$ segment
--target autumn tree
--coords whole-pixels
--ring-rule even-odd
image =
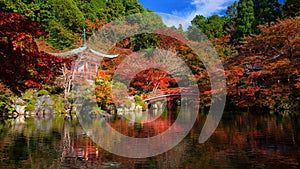
[[[31,21],[31,19],[25,17],[14,13],[5,14],[0,11],[0,33],[1,37],[0,42],[0,58],[2,62],[0,70],[0,78],[1,82],[9,86],[11,90],[17,93],[23,91],[29,87],[41,87],[46,84],[52,84],[57,76],[61,74],[60,70],[63,66],[64,59],[59,58],[55,57],[44,52],[40,52],[35,42],[35,40],[45,35],[44,30],[39,23]]]
[[[299,105],[299,99],[297,99],[297,91],[299,91],[299,69],[300,43],[299,34],[300,30],[299,25],[299,18],[280,20],[270,26],[267,24],[260,26],[260,34],[255,37],[248,37],[246,42],[240,50],[239,56],[227,59],[225,63],[228,87],[228,95],[231,101],[239,107],[256,107],[272,109],[284,108],[292,110]]]

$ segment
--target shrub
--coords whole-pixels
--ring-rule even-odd
[[[45,95],[49,95],[49,92],[47,90],[41,89],[43,90],[38,91],[38,95],[40,96]]]

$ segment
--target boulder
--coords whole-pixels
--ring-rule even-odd
[[[17,113],[18,114],[24,115],[25,113],[25,109],[26,105],[25,107],[25,101],[21,98],[17,98],[12,105],[12,106],[15,110]]]
[[[38,97],[35,104],[34,105],[35,109],[34,111],[36,115],[41,116],[47,114],[54,114],[56,113],[53,107],[51,106],[55,103],[54,102],[50,97],[50,95],[44,95],[39,97]]]

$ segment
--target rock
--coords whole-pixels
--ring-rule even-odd
[[[34,105],[35,109],[34,112],[37,116],[41,116],[47,114],[54,114],[56,113],[53,107],[52,106],[54,103],[52,99],[51,100],[50,95],[44,95],[39,97],[38,97],[35,104]]]
[[[44,111],[44,114],[55,114],[56,113],[53,107],[51,106],[47,106]]]
[[[25,109],[26,105],[25,107],[25,101],[21,98],[17,98],[14,102],[14,104],[12,106],[18,114],[24,115],[25,113]]]
[[[135,110],[135,103],[132,103],[130,109],[128,110],[133,111]]]
[[[23,115],[25,114],[25,110],[26,106],[16,105],[15,106],[15,110],[18,114]]]
[[[24,124],[25,122],[25,117],[22,115],[21,115],[17,117],[14,121],[15,124]]]

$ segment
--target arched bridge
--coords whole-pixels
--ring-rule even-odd
[[[197,97],[200,95],[196,93],[177,93],[175,94],[168,94],[160,95],[152,97],[145,99],[143,100],[146,102],[150,102],[166,99],[167,97],[178,98],[179,98],[183,96],[190,96]]]
[[[184,96],[199,97],[199,93],[198,93],[194,91],[190,88],[170,88],[165,90],[161,90],[156,94],[151,96],[147,96],[143,98],[144,102],[150,103],[148,102],[153,102],[161,100],[171,100],[183,97]]]

